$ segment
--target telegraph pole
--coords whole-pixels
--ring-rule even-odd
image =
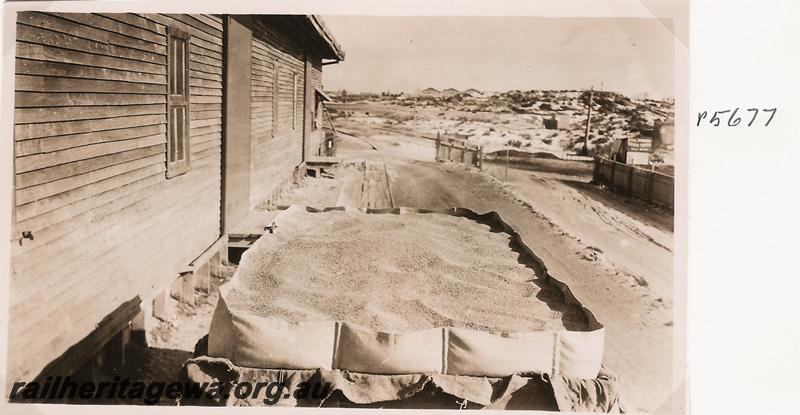
[[[593,85],[590,90],[590,93],[588,107],[588,112],[586,124],[585,136],[582,151],[584,155],[588,155],[588,144],[589,136],[591,125],[591,116],[593,101]]]
[[[505,153],[506,162],[505,167],[505,181],[507,184],[508,180],[508,176],[509,160],[509,148],[507,145]]]

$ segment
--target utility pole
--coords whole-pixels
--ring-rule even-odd
[[[593,85],[590,90],[590,93],[588,107],[588,113],[587,117],[585,135],[582,152],[583,152],[583,155],[588,155],[588,144],[589,136],[591,125],[591,116],[593,101]]]
[[[505,181],[507,184],[508,180],[508,176],[509,160],[509,148],[507,145],[505,153],[506,162],[505,167]]]

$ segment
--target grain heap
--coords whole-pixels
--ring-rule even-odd
[[[232,290],[229,299],[230,307],[257,315],[294,322],[310,320],[335,320],[346,321],[377,330],[399,332],[439,327],[462,327],[494,332],[512,332],[550,330],[586,330],[587,321],[578,307],[564,303],[559,292],[540,278],[506,233],[467,218],[440,214],[368,214],[348,211],[308,212],[298,207],[293,207],[281,214],[276,233],[266,235],[251,248],[239,271],[240,284]]]

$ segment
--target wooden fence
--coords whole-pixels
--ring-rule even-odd
[[[477,146],[471,146],[462,140],[455,140],[441,137],[437,137],[436,142],[436,161],[448,161],[465,164],[469,166],[474,166],[482,169],[482,148]]]
[[[605,185],[613,190],[620,192],[657,204],[674,209],[674,177],[653,171],[617,162],[597,156],[594,161],[594,169],[593,176],[594,182]]]

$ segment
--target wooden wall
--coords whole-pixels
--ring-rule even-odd
[[[313,54],[307,55],[306,68],[306,81],[308,88],[306,99],[307,101],[306,115],[307,119],[305,130],[308,131],[306,151],[306,158],[317,156],[324,153],[324,133],[317,131],[314,122],[314,118],[316,114],[316,105],[317,99],[316,88],[322,89],[322,69],[321,58]]]
[[[216,16],[107,14],[76,14],[25,12],[18,14],[15,111],[15,238],[23,231],[31,231],[35,239],[13,244],[10,304],[9,379],[28,380],[70,346],[91,332],[97,323],[120,304],[138,294],[146,300],[176,277],[178,272],[220,237],[220,158],[222,86],[222,21]],[[167,25],[190,33],[190,139],[191,169],[185,174],[168,180],[165,175],[166,125],[166,41]]]
[[[288,179],[295,168],[302,162],[303,142],[303,127],[305,60],[303,48],[267,21],[257,19],[252,22],[253,31],[251,69],[251,187],[250,196],[251,208],[263,203],[274,203],[273,196]],[[273,120],[273,100],[277,97],[278,120]],[[278,87],[276,92],[274,85],[274,74],[278,67]],[[297,76],[297,89],[295,98],[294,80]],[[292,117],[293,110],[297,118],[294,124]],[[297,106],[293,106],[293,99],[297,99]]]

